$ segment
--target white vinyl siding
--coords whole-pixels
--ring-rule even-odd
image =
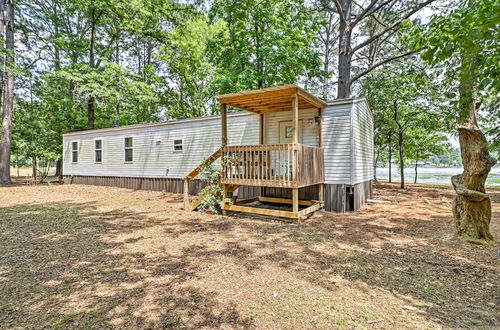
[[[182,178],[221,146],[221,126],[220,117],[207,117],[152,124],[136,125],[121,127],[68,133],[64,135],[64,175]],[[373,121],[368,105],[364,99],[347,99],[330,102],[323,112],[322,133],[322,140],[325,153],[325,179],[327,184],[352,184],[373,179]],[[247,113],[228,114],[228,145],[243,145],[258,144],[258,136],[259,132],[258,115]],[[279,121],[291,121],[291,111],[266,114],[264,118],[264,144],[279,143]],[[318,109],[300,110],[299,118],[302,122],[303,144],[317,146],[319,125],[313,121],[318,114]],[[125,164],[125,137],[133,137],[133,162]],[[95,164],[95,139],[102,139],[102,164]],[[78,163],[72,163],[72,144],[77,141]],[[182,151],[178,149],[174,146],[182,146]]]
[[[153,177],[182,178],[202,161],[220,147],[221,126],[220,118],[215,117],[201,119],[178,121],[162,124],[156,124],[87,131],[64,134],[64,175],[113,176],[136,177]],[[250,114],[230,115],[228,117],[228,134],[229,144],[238,145],[258,144],[258,116]],[[94,138],[102,139],[104,152],[102,162],[98,167],[94,162]],[[133,162],[124,165],[124,149],[126,137],[133,137]],[[71,164],[71,141],[80,140],[79,164]],[[174,140],[182,140],[183,152],[174,151]]]
[[[352,122],[353,136],[352,142],[353,158],[353,184],[355,184],[374,179],[374,169],[373,165],[374,159],[374,127],[372,114],[367,102],[364,100],[356,100],[353,106]]]
[[[329,104],[323,111],[323,122],[322,127],[323,137],[322,142],[324,149],[325,177],[325,183],[330,184],[352,184],[352,177],[351,126],[351,120],[352,100],[347,100],[346,102]]]
[[[314,122],[314,117],[318,115],[318,109],[305,109],[299,111],[299,119],[302,124],[302,130],[303,144],[311,146],[318,146],[318,139],[319,125]],[[276,112],[267,114],[264,115],[265,144],[275,144],[279,143],[279,123],[283,121],[292,121],[292,115],[291,111],[284,111],[280,112]]]

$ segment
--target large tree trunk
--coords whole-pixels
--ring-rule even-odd
[[[460,126],[458,129],[464,172],[459,175],[453,176],[451,180],[454,188],[457,194],[454,199],[453,204],[453,211],[458,235],[474,239],[479,239],[492,240],[493,238],[489,230],[489,224],[491,220],[491,204],[489,196],[485,192],[485,182],[492,166],[496,163],[496,160],[489,156],[487,146],[487,142],[483,133],[474,125],[466,124]]]
[[[457,194],[454,199],[452,208],[458,235],[471,239],[477,239],[492,240],[493,238],[489,230],[489,226],[491,219],[491,204],[489,196],[485,192],[485,183],[492,166],[496,164],[496,160],[489,155],[487,142],[485,136],[478,127],[476,119],[476,113],[480,105],[477,101],[475,90],[475,80],[471,73],[475,70],[469,69],[469,65],[463,64],[459,90],[460,94],[460,113],[466,118],[458,128],[460,148],[464,170],[462,174],[454,176],[450,179]]]
[[[91,30],[90,34],[89,53],[89,65],[92,70],[95,66],[95,42],[96,36],[95,38],[96,30],[96,17],[95,8],[91,8]],[[87,129],[94,129],[95,119],[95,98],[93,95],[89,95],[87,99]]]
[[[5,29],[5,46],[8,51],[6,57],[5,87],[3,103],[2,126],[2,138],[0,148],[0,184],[7,185],[12,183],[10,173],[11,141],[11,125],[12,121],[13,99],[14,78],[12,70],[14,65],[14,59],[13,55],[14,49],[14,0],[7,0],[5,8],[6,12],[5,13],[6,20]]]
[[[351,89],[351,71],[352,49],[351,41],[352,33],[351,18],[352,0],[340,0],[341,8],[341,12],[339,35],[338,76],[337,98],[346,98],[350,97]]]

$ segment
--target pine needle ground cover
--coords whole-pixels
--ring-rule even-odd
[[[305,221],[302,227],[260,218],[226,217],[181,211],[182,195],[78,185],[18,186],[0,188],[0,328],[145,328],[313,328],[405,328],[494,327],[500,323],[498,302],[500,246],[496,243],[481,245],[450,239],[454,231],[451,210],[451,188],[413,185],[403,192],[391,184],[376,185],[374,198],[389,203],[370,203],[354,214],[321,214]],[[500,190],[490,190],[493,203],[492,235],[500,240]]]

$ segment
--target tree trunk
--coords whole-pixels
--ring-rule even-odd
[[[90,34],[89,53],[89,65],[92,70],[95,66],[95,47],[96,21],[95,8],[91,8],[91,30]],[[95,119],[95,96],[89,95],[87,99],[87,129],[94,129]]]
[[[91,95],[90,95],[87,100],[87,127],[88,129],[92,129],[94,128],[95,118],[95,97]]]
[[[398,142],[399,152],[400,172],[400,187],[401,189],[405,189],[405,185],[404,166],[404,138],[403,131],[400,127],[398,134]]]
[[[7,0],[5,8],[6,23],[5,26],[6,30],[5,35],[5,46],[8,51],[6,58],[5,87],[3,104],[2,125],[2,138],[0,148],[0,184],[7,185],[12,184],[10,173],[11,141],[11,125],[12,121],[13,99],[14,78],[12,68],[14,65],[14,59],[13,55],[14,51],[14,0]]]
[[[417,151],[415,162],[415,167],[414,171],[415,170],[414,182],[415,184],[417,183],[418,169],[417,171],[418,165],[418,153]]]
[[[351,17],[352,0],[340,0],[341,8],[340,18],[339,39],[338,71],[338,77],[337,98],[346,98],[350,97],[351,89],[351,69],[352,51],[351,38],[352,34]]]
[[[376,170],[377,170],[377,165],[380,154],[380,152],[378,149],[375,153],[374,160],[373,168],[374,174],[374,181],[377,182],[378,182]]]
[[[388,145],[389,151],[388,149],[389,157],[389,176],[388,180],[390,184],[392,181],[392,136],[390,133],[388,141]]]
[[[37,161],[36,156],[32,155],[32,175],[35,185],[37,181]]]
[[[458,235],[470,239],[494,240],[488,228],[491,220],[491,202],[489,197],[485,192],[485,183],[492,166],[496,165],[496,160],[489,155],[487,142],[485,136],[478,127],[476,119],[476,112],[480,104],[476,101],[477,97],[475,91],[475,80],[472,74],[473,70],[468,65],[462,64],[459,92],[460,96],[459,106],[462,114],[467,114],[465,121],[460,124],[458,128],[459,140],[464,170],[463,173],[452,177],[451,181],[456,192],[452,208]]]
[[[63,173],[62,172],[62,159],[60,159],[56,161],[56,167],[55,176],[61,179]]]

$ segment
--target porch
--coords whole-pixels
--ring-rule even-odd
[[[321,100],[308,93],[296,85],[285,85],[277,87],[216,96],[221,105],[221,136],[222,148],[216,152],[211,160],[221,157],[221,182],[224,187],[222,203],[223,215],[230,211],[234,211],[283,217],[299,220],[305,216],[323,207],[324,162],[323,149],[321,143],[321,119],[322,111],[326,104]],[[258,144],[248,145],[228,145],[228,132],[227,113],[228,107],[236,108],[253,113],[258,115]],[[279,143],[269,143],[265,137],[266,117],[278,112],[283,112],[289,119],[283,127],[279,126]],[[308,144],[300,143],[303,128],[302,123],[299,119],[299,114],[301,110],[315,111],[314,126],[314,139],[310,139]],[[245,201],[235,199],[232,194],[239,186],[249,186],[260,187],[258,196]],[[292,198],[282,198],[263,196],[264,187],[277,187],[291,190]],[[299,200],[299,189],[317,184],[319,188],[318,200]],[[289,210],[263,208],[262,203],[275,203],[289,205]],[[248,205],[257,201],[261,203],[258,208]],[[193,177],[189,173],[188,178]]]

